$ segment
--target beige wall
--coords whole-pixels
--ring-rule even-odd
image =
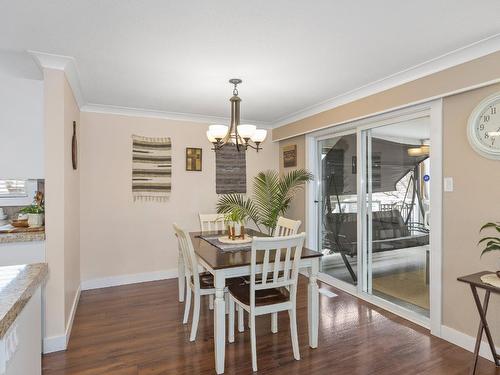
[[[64,292],[64,173],[65,166],[64,155],[64,75],[63,71],[49,70],[44,70],[45,127],[45,202],[46,250],[46,258],[49,265],[49,275],[45,290],[46,301],[45,312],[45,338],[63,335],[65,331]]]
[[[207,124],[168,120],[82,112],[81,123],[81,270],[83,283],[98,279],[135,274],[177,270],[177,246],[171,224],[175,222],[189,230],[197,230],[199,225],[197,216],[199,212],[214,213],[217,199],[215,191],[215,155],[206,137]],[[170,136],[172,140],[173,163],[171,195],[167,203],[147,202],[133,202],[131,190],[131,134],[156,137]],[[247,153],[247,184],[251,186],[251,177],[259,171],[272,168],[277,169],[277,147],[269,140],[263,144],[264,150],[257,153],[250,149]],[[185,172],[185,147],[198,147],[203,149],[203,172]]]
[[[440,97],[452,92],[495,80],[500,79],[500,51],[456,66],[395,87],[331,109],[278,128],[273,130],[273,140],[278,140],[306,133],[326,127],[391,109],[428,99]]]
[[[478,230],[485,221],[500,221],[500,161],[494,161],[483,158],[474,152],[467,142],[466,125],[468,117],[475,106],[485,97],[494,92],[500,91],[500,83],[443,98],[443,174],[454,178],[455,192],[444,193],[443,214],[443,325],[470,336],[475,336],[479,321],[469,288],[455,280],[458,276],[487,269],[492,270],[498,269],[497,261],[500,254],[489,254],[479,259],[480,250],[476,245],[479,238]],[[325,126],[386,110],[440,93],[477,83],[500,79],[500,51],[480,59],[459,66],[397,87],[293,123],[277,129],[273,133],[273,139],[279,139],[297,134],[311,132]],[[301,164],[305,162],[304,143],[305,135],[279,141],[280,149],[284,144],[297,143],[299,152],[298,158]],[[294,205],[294,216],[299,217],[305,216],[305,196],[301,195]],[[490,317],[500,316],[500,297],[493,296],[488,313]],[[500,337],[500,321],[491,318],[490,323],[492,327],[494,337]]]
[[[500,92],[500,84],[445,98],[443,104],[443,174],[454,178],[454,192],[444,193],[443,202],[443,324],[475,337],[479,320],[469,287],[456,281],[457,277],[483,270],[498,270],[496,261],[500,259],[500,252],[487,254],[480,258],[480,251],[476,244],[479,238],[478,230],[486,221],[500,221],[500,161],[489,160],[478,155],[469,145],[466,133],[467,120],[474,107],[483,99],[494,92]],[[493,295],[490,304],[489,313],[493,337],[497,338],[497,346],[500,336],[500,320],[495,318],[500,316],[500,296]]]
[[[79,173],[72,170],[71,161],[71,140],[72,120],[79,122],[79,111],[63,71],[58,70],[44,69],[45,146],[46,238],[46,258],[49,265],[49,277],[45,292],[46,299],[45,314],[45,339],[55,339],[65,334],[71,310],[80,282],[79,221]]]
[[[77,140],[80,127],[80,112],[72,91],[66,79],[64,79],[64,178],[64,219],[65,223],[64,232],[64,249],[65,311],[65,324],[67,326],[75,299],[78,290],[80,286],[80,173],[79,169],[73,171],[72,162],[72,149],[73,121],[77,122]]]
[[[298,136],[279,142],[279,170],[281,174],[290,172],[295,169],[306,169],[305,150],[305,136]],[[306,199],[305,193],[306,195],[305,188],[298,191],[287,212],[286,217],[296,220],[301,220],[302,222],[301,226],[298,230],[305,231],[306,210],[305,205]],[[283,159],[283,147],[290,145],[297,145],[297,167],[284,168]]]

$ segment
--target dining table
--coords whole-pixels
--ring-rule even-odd
[[[248,276],[252,273],[250,268],[251,260],[251,252],[249,248],[238,250],[229,250],[218,247],[205,239],[210,236],[225,235],[224,231],[217,232],[190,232],[190,237],[200,265],[213,275],[215,288],[214,313],[214,343],[215,369],[217,374],[223,374],[225,365],[226,326],[225,322],[226,314],[226,304],[224,298],[224,292],[226,285],[226,279],[236,277]],[[316,349],[318,345],[319,313],[319,293],[317,279],[322,253],[303,247],[299,267],[301,271],[305,271],[308,278],[308,324],[309,346]],[[179,299],[183,301],[185,288],[184,261],[179,253]],[[245,229],[246,235],[252,237],[256,236],[260,237],[268,235],[252,229]],[[262,269],[263,257],[258,255],[256,273]],[[281,259],[284,263],[284,253]],[[279,267],[283,268],[283,262]]]

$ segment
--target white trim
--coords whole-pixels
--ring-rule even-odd
[[[66,325],[65,340],[66,348],[69,342],[72,330],[74,320],[79,301],[81,293],[81,286],[79,286],[76,292],[75,296],[70,313],[70,315],[67,326]]]
[[[478,58],[500,50],[500,33],[489,37],[460,48],[430,60],[373,82],[298,111],[273,121],[273,127],[279,127],[331,109],[339,106],[377,93],[432,74],[452,67]],[[432,99],[428,97],[425,101]]]
[[[61,336],[44,337],[43,340],[43,354],[46,354],[66,350],[67,346],[66,341],[66,335],[59,335]]]
[[[475,345],[476,338],[456,330],[450,327],[443,325],[441,328],[441,338],[465,349],[473,353]],[[488,343],[484,341],[482,341],[479,353],[480,356],[492,362],[493,362],[493,359]],[[500,353],[500,347],[496,347],[497,353]]]
[[[160,110],[154,110],[139,108],[128,107],[109,105],[87,103],[79,108],[83,112],[100,113],[139,117],[156,118],[174,120],[196,122],[207,123],[216,123],[229,124],[230,120],[229,118],[196,114],[164,111]],[[240,123],[248,123],[265,128],[271,128],[271,123],[267,122],[244,119],[242,119]]]
[[[408,106],[396,111],[390,110],[358,120],[345,123],[339,128],[330,126],[324,129],[307,134],[306,139],[306,146],[310,144],[306,154],[306,164],[312,170],[317,172],[315,152],[311,151],[316,141],[334,136],[350,134],[356,131],[358,135],[358,159],[363,161],[364,157],[359,144],[361,131],[416,118],[429,116],[431,124],[431,142],[432,146],[431,163],[435,164],[432,170],[431,199],[431,205],[433,212],[431,216],[431,245],[430,275],[432,288],[430,288],[431,309],[430,318],[425,317],[392,303],[375,296],[366,293],[367,287],[358,282],[357,287],[337,280],[328,275],[320,273],[319,278],[328,283],[357,297],[379,306],[395,314],[422,326],[431,329],[431,333],[439,337],[441,333],[442,309],[442,221],[442,99],[413,106]],[[364,172],[360,170],[360,164],[358,164],[358,201],[364,202],[362,188],[365,183],[362,178]],[[312,202],[311,195],[307,195],[306,210],[308,218],[318,214],[310,212],[317,210],[309,208]],[[358,275],[363,274],[364,270],[360,266],[363,261],[363,251],[358,256]],[[307,225],[308,238],[315,237],[317,228]],[[358,238],[363,238],[361,223],[358,217]],[[317,226],[318,219],[313,219]]]
[[[84,281],[81,284],[81,288],[83,291],[87,290],[110,287],[124,285],[146,282],[176,278],[178,274],[177,269],[171,269],[169,270],[155,271],[151,272],[104,277],[102,278],[97,278]]]
[[[52,54],[36,51],[29,50],[28,53],[31,54],[37,64],[43,72],[43,68],[50,69],[60,70],[64,71],[67,79],[79,108],[86,104],[79,77],[80,75],[76,62],[75,57]]]
[[[442,312],[442,250],[443,246],[442,233],[443,207],[442,209],[443,183],[443,128],[442,99],[438,99],[430,103],[430,117],[431,127],[430,140],[431,144],[430,163],[430,174],[431,178],[430,189],[430,232],[429,239],[430,247],[429,260],[430,264],[429,273],[429,292],[430,314],[430,329],[432,334],[441,338]]]
[[[64,335],[48,337],[43,337],[43,353],[46,354],[54,352],[66,350],[69,342],[72,330],[74,319],[78,305],[81,293],[81,287],[79,286],[76,292],[74,300],[72,306],[68,322],[66,326],[65,333]]]

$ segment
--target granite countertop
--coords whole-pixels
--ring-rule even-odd
[[[40,230],[24,230],[21,228],[15,229],[9,232],[4,232],[0,231],[0,244],[5,243],[24,242],[41,241],[45,241],[45,232],[43,228]]]
[[[0,339],[2,339],[12,324],[16,319],[37,289],[45,280],[48,274],[48,267],[46,263],[38,263],[34,264],[0,267]]]

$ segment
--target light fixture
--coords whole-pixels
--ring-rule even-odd
[[[265,139],[267,135],[267,130],[263,129],[257,129],[256,125],[244,124],[240,124],[240,104],[241,100],[238,95],[237,85],[243,82],[241,79],[230,79],[229,82],[234,85],[233,91],[233,95],[230,99],[231,107],[231,119],[230,126],[220,125],[210,125],[206,134],[208,139],[214,146],[213,150],[216,151],[221,150],[226,144],[230,143],[235,145],[238,151],[245,150],[249,147],[255,149],[257,152],[262,149],[260,145]]]
[[[407,149],[408,156],[412,157],[427,156],[430,154],[430,145],[423,143],[426,142],[422,140],[421,142],[421,146],[417,147],[412,147]]]

